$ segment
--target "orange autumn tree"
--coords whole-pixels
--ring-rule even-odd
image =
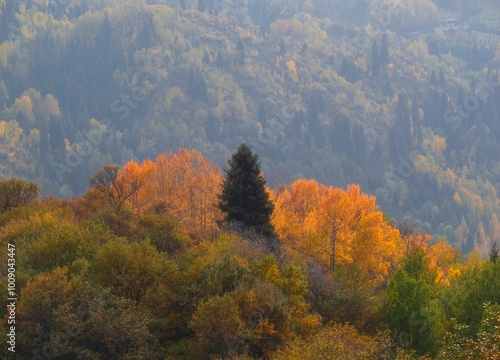
[[[314,212],[322,196],[321,192],[325,188],[320,188],[315,180],[310,181],[298,180],[287,189],[279,189],[272,192],[275,208],[271,220],[280,238],[288,244],[294,250],[304,254],[309,254],[312,249],[316,249],[322,246],[318,239],[313,236],[313,230],[312,226],[313,222]]]
[[[128,181],[134,182],[138,179],[144,180],[144,184],[141,188],[130,200],[131,206],[140,213],[152,212],[161,213],[168,213],[190,228],[203,231],[216,228],[216,221],[222,218],[221,214],[216,206],[222,180],[220,168],[211,162],[198,151],[194,150],[179,149],[177,154],[170,153],[159,155],[155,162],[148,160],[139,165],[132,160],[123,168],[122,173]]]
[[[409,255],[413,248],[419,247],[423,250],[426,255],[428,255],[428,245],[431,239],[430,235],[423,233],[418,233],[416,234],[407,234],[402,237],[403,253],[405,257]]]
[[[358,185],[351,185],[345,190],[321,185],[313,180],[298,180],[290,186],[274,193],[275,209],[272,218],[273,224],[282,241],[288,245],[294,251],[312,258],[334,271],[337,264],[350,264],[354,263],[369,273],[374,280],[381,281],[387,275],[390,268],[397,264],[402,256],[399,231],[385,222],[382,214],[377,208],[374,197],[361,193]]]
[[[441,237],[437,243],[431,245],[432,236],[424,233],[413,233],[414,229],[412,225],[403,225],[402,230],[402,246],[404,258],[408,256],[414,248],[418,247],[422,249],[429,262],[429,267],[436,270],[437,272],[436,282],[439,282],[444,285],[449,285],[449,280],[455,276],[460,275],[459,265],[460,255],[460,251],[449,244],[444,237]]]
[[[98,171],[89,179],[89,183],[92,187],[88,194],[89,196],[100,194],[101,199],[105,200],[108,204],[112,206],[117,214],[122,210],[124,204],[135,196],[139,190],[144,184],[144,177],[135,175],[129,176],[126,175],[132,171],[121,172],[119,171],[120,165],[104,165],[102,169]]]
[[[460,274],[458,268],[460,256],[460,251],[454,248],[447,242],[445,238],[440,238],[438,244],[430,245],[431,238],[430,234],[418,233],[416,234],[408,234],[402,237],[403,245],[403,253],[407,256],[413,248],[420,247],[424,252],[429,261],[429,267],[436,270],[438,275],[437,276],[436,281],[448,286],[450,278]]]

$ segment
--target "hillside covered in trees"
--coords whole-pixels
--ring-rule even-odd
[[[126,163],[131,157],[139,161],[156,158],[160,153],[180,147],[196,148],[220,166],[241,141],[247,142],[259,151],[269,183],[275,186],[305,177],[338,187],[355,183],[378,198],[381,208],[399,220],[412,221],[423,231],[445,238],[466,253],[477,246],[483,256],[494,241],[500,241],[500,208],[498,196],[499,83],[497,70],[500,63],[498,29],[500,14],[489,1],[306,1],[199,1],[195,4],[187,1],[31,1],[0,1],[0,177],[15,176],[37,181],[44,193],[65,197],[84,193],[87,179],[105,163]],[[461,32],[450,38],[441,30],[432,30],[441,18],[458,14],[478,31],[471,33]]]
[[[84,196],[68,199],[38,198],[38,185],[17,179],[0,180],[0,247],[15,246],[16,288],[16,359],[363,359],[494,359],[500,356],[500,264],[498,247],[491,249],[488,260],[481,260],[477,250],[465,258],[443,238],[431,245],[431,235],[397,229],[376,206],[375,198],[361,192],[355,184],[344,190],[323,185],[313,180],[301,180],[273,189],[266,188],[257,157],[241,146],[224,173],[195,149],[163,154],[154,161],[130,162],[123,167],[106,165],[92,176]],[[8,252],[1,252],[1,297],[8,298],[7,274]],[[9,310],[2,307],[2,331],[9,333]],[[243,190],[245,205],[234,195]],[[237,174],[253,174],[242,178]]]
[[[260,154],[264,173],[273,188],[307,177],[336,188],[358,183],[364,191],[377,196],[379,207],[391,216],[432,235],[435,244],[441,236],[465,254],[476,248],[484,259],[494,242],[500,242],[500,170],[498,156],[500,152],[499,9],[495,0],[409,0],[307,1],[213,0],[184,1],[154,0],[38,0],[0,1],[0,178],[15,176],[38,182],[44,194],[53,194],[64,198],[84,194],[88,178],[105,164],[154,159],[160,154],[181,147],[197,149],[220,167],[242,141],[252,145]],[[471,24],[473,31],[458,30],[455,35],[446,35],[440,20],[456,16],[462,24]]]
[[[0,0],[0,248],[0,295],[4,300],[15,297],[15,308],[2,306],[0,328],[6,335],[15,328],[15,359],[211,359],[394,359],[479,360],[500,358],[500,157],[500,9],[496,0]]]

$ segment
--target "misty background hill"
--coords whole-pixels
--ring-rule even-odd
[[[496,0],[435,0],[281,1],[241,0],[155,1],[88,0],[0,1],[0,178],[14,176],[36,181],[45,193],[65,197],[81,195],[88,186],[87,179],[104,164],[153,159],[163,152],[181,147],[197,149],[222,167],[240,143],[249,143],[259,155],[269,186],[276,187],[300,178],[314,178],[322,183],[343,187],[352,183],[360,184],[363,191],[376,195],[380,208],[391,216],[438,237],[442,236],[466,253],[475,247],[485,256],[494,241],[500,242],[500,84],[500,8]]]

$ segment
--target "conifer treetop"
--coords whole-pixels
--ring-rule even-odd
[[[222,193],[220,197],[219,207],[226,215],[224,219],[226,223],[237,222],[242,224],[254,230],[264,236],[269,237],[275,236],[274,229],[270,221],[270,217],[273,211],[274,206],[270,199],[265,187],[266,182],[260,168],[260,163],[257,154],[252,153],[251,148],[245,144],[241,144],[228,162],[229,168],[225,169],[225,178]]]

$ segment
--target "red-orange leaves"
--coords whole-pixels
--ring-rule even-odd
[[[215,228],[216,222],[221,216],[220,212],[216,207],[222,177],[219,167],[213,164],[196,150],[179,149],[178,154],[169,153],[160,155],[155,162],[148,160],[139,165],[132,161],[125,166],[122,173],[128,181],[144,180],[144,185],[130,201],[135,210],[142,213],[152,211],[159,213],[168,213],[184,224],[195,230],[205,230]]]

